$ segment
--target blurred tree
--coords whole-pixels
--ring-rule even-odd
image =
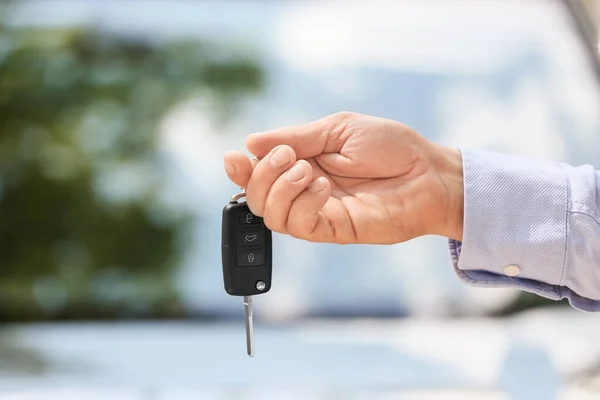
[[[532,293],[524,292],[520,292],[514,301],[509,304],[498,311],[490,314],[492,316],[509,316],[531,309],[536,308],[559,307],[570,307],[568,300],[564,299],[557,301],[545,298]]]
[[[219,106],[221,119],[229,115],[241,95],[258,91],[262,81],[261,69],[252,61],[229,57],[225,48],[197,42],[156,44],[79,29],[17,28],[0,23],[0,321],[83,318],[160,317],[178,316],[183,313],[172,280],[173,272],[182,255],[181,237],[185,235],[187,216],[160,202],[165,190],[162,162],[157,147],[157,126],[162,116],[176,103],[199,93],[209,93]]]

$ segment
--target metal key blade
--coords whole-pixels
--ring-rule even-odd
[[[253,326],[252,303],[252,296],[245,296],[243,297],[245,313],[246,328],[246,332],[247,352],[250,357],[253,357],[254,353],[253,338]]]

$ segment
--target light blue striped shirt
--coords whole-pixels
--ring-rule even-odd
[[[479,150],[462,149],[464,176],[464,232],[462,242],[450,240],[449,244],[455,270],[463,282],[480,287],[512,287],[557,300],[567,298],[572,306],[581,310],[595,312],[600,310],[600,172],[588,165],[575,167],[564,164],[538,162],[520,157]]]

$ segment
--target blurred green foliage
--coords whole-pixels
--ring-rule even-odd
[[[185,314],[172,281],[174,272],[183,255],[182,238],[186,237],[188,216],[161,201],[165,193],[164,161],[157,150],[157,128],[162,116],[174,105],[199,93],[210,94],[221,121],[232,112],[240,96],[258,91],[262,83],[261,68],[250,60],[228,56],[226,47],[197,42],[154,44],[89,30],[11,27],[0,22],[0,321],[137,317],[175,317]]]
[[[565,308],[570,307],[567,299],[564,299],[557,301],[545,298],[533,293],[525,292],[520,292],[514,301],[509,304],[498,311],[490,314],[490,316],[499,317],[511,316],[530,309],[538,308],[559,307],[563,307]]]

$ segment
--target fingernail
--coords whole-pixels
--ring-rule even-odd
[[[295,182],[298,181],[303,178],[306,174],[304,167],[300,164],[295,164],[286,174],[286,179],[291,182]]]
[[[311,184],[308,189],[310,193],[318,193],[322,191],[326,188],[325,180],[322,178],[318,178],[318,179],[311,183]]]
[[[228,162],[225,162],[225,167],[226,171],[230,174],[234,174],[236,172],[236,168],[235,167],[232,163]]]
[[[271,156],[269,161],[271,166],[275,168],[279,168],[282,167],[291,161],[290,153],[283,148],[279,148],[281,149],[276,150],[274,154]]]

